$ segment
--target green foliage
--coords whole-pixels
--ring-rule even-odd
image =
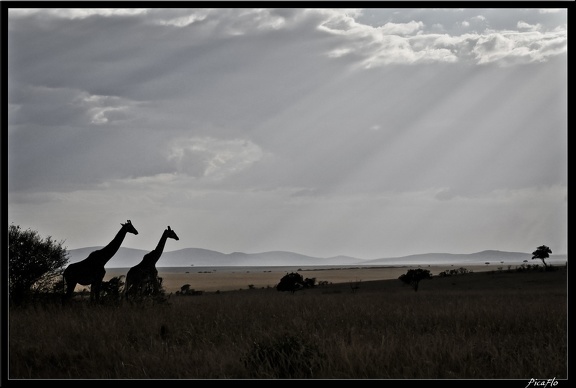
[[[315,344],[305,343],[301,338],[285,334],[275,338],[259,342],[255,342],[251,350],[247,355],[244,360],[247,369],[254,371],[259,377],[270,378],[310,378],[314,376],[314,371],[320,366],[322,357]]]
[[[22,230],[20,226],[10,224],[9,229],[9,293],[10,301],[18,304],[22,303],[31,292],[53,292],[65,265],[68,263],[68,256],[67,249],[61,245],[65,241],[55,242],[50,235],[43,240],[38,232],[30,229]]]
[[[411,269],[407,271],[407,273],[399,276],[399,280],[403,282],[412,286],[415,291],[417,291],[419,286],[419,281],[426,279],[431,279],[432,277],[430,272],[431,271],[419,268],[417,269]]]
[[[546,262],[545,261],[546,258],[549,258],[549,256],[552,252],[550,248],[544,245],[537,247],[537,249],[531,254],[533,255],[532,259],[540,259],[546,268],[548,266]]]

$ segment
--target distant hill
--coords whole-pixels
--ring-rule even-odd
[[[365,260],[344,256],[325,258],[313,257],[291,252],[275,251],[251,254],[239,252],[227,254],[215,251],[198,248],[186,248],[181,250],[171,251],[165,251],[160,258],[156,266],[161,267],[215,266],[286,266],[337,265],[358,265]],[[107,264],[106,268],[127,268],[138,264],[149,251],[121,247],[116,254]],[[101,248],[101,246],[69,250],[70,263],[78,262],[86,258],[93,251]]]
[[[121,247],[114,257],[107,263],[106,267],[111,268],[121,268],[130,267],[140,262],[143,257],[149,251]],[[70,260],[69,263],[74,263],[83,260],[88,257],[91,252],[103,248],[102,246],[94,246],[90,247],[68,250]],[[134,263],[127,266],[123,265],[123,263]]]
[[[178,250],[164,252],[156,266],[160,267],[217,266],[323,266],[338,265],[357,266],[400,265],[457,264],[479,265],[487,263],[496,264],[501,262],[505,265],[521,265],[526,259],[529,264],[541,264],[541,260],[532,260],[532,255],[529,253],[488,250],[470,254],[431,253],[367,260],[346,256],[338,256],[326,258],[314,257],[286,251],[274,251],[259,253],[250,253],[235,252],[227,254],[216,251],[198,248],[187,248]],[[149,251],[121,247],[114,257],[107,263],[106,268],[128,268],[138,264]],[[98,246],[69,250],[70,263],[78,262],[86,258],[92,251],[102,248]],[[553,264],[564,264],[567,260],[567,254],[562,255],[553,255],[545,262]]]
[[[454,264],[458,263],[465,264],[484,264],[488,262],[492,264],[496,264],[500,263],[514,265],[521,265],[526,260],[531,264],[542,264],[541,260],[532,260],[532,254],[530,253],[500,251],[496,250],[486,250],[477,253],[467,254],[432,253],[411,255],[407,256],[390,258],[384,258],[364,261],[363,264],[382,265],[396,265],[400,264],[404,265],[435,264]],[[567,261],[567,254],[563,255],[552,255],[549,259],[545,259],[547,263],[559,264]]]

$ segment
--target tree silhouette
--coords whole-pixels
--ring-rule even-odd
[[[289,291],[292,293],[303,288],[307,287],[308,285],[300,274],[296,273],[290,273],[282,277],[279,284],[275,287],[279,291]]]
[[[428,270],[417,268],[419,269],[411,269],[407,271],[407,273],[399,276],[399,280],[403,282],[412,286],[415,291],[417,291],[419,286],[419,281],[426,279],[431,279],[432,277],[430,271]]]
[[[30,229],[22,230],[20,226],[10,224],[9,229],[9,299],[16,304],[21,304],[31,291],[47,293],[53,291],[53,287],[62,273],[63,268],[68,262],[68,256],[67,249],[62,246],[63,242],[56,242],[49,235],[46,239],[41,238],[38,232]]]
[[[552,252],[550,248],[544,245],[537,247],[537,249],[531,254],[533,255],[532,259],[541,259],[546,269],[548,267],[547,263],[545,261],[546,258],[549,258],[549,256]]]

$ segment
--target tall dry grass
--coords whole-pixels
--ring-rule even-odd
[[[95,305],[82,301],[64,307],[58,304],[38,304],[9,310],[9,379],[269,379],[292,378],[333,379],[494,379],[567,378],[567,271],[565,267],[555,272],[520,273],[514,272],[476,273],[422,281],[418,293],[397,280],[356,283],[360,287],[354,291],[348,284],[337,284],[300,291],[293,294],[269,288],[205,294],[198,296],[171,296],[166,303],[126,303]]]

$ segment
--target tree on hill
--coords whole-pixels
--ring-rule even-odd
[[[28,295],[33,291],[47,293],[57,291],[54,286],[62,283],[58,281],[62,274],[63,268],[68,262],[68,255],[66,247],[62,247],[63,241],[55,242],[50,235],[44,239],[40,237],[39,233],[30,229],[22,230],[20,226],[10,224],[8,233],[9,245],[9,300],[16,304],[21,304]]]
[[[403,282],[412,286],[415,291],[417,291],[419,286],[419,281],[426,279],[431,279],[432,277],[430,272],[431,271],[419,268],[417,269],[411,269],[407,271],[407,273],[399,276],[399,280]]]
[[[549,258],[549,256],[552,252],[550,248],[544,245],[537,247],[537,249],[531,254],[533,255],[532,259],[540,259],[543,263],[546,269],[548,267],[547,263],[545,261],[546,258]]]

